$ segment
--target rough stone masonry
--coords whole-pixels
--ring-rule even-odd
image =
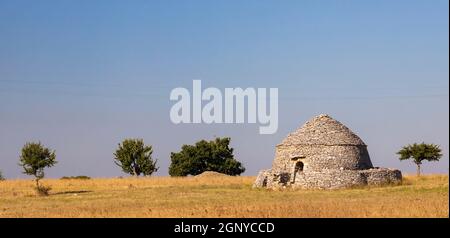
[[[327,115],[322,114],[313,118],[297,130],[286,137],[276,148],[275,158],[272,165],[272,169],[260,171],[253,186],[258,187],[277,188],[288,187],[310,189],[335,189],[369,185],[374,185],[393,184],[400,183],[402,179],[402,175],[399,170],[393,169],[373,167],[366,145],[360,138],[344,125]]]

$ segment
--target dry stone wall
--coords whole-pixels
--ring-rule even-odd
[[[393,184],[397,184],[401,183],[402,179],[402,176],[401,171],[395,169],[379,168],[373,168],[375,169],[363,170],[362,172],[366,179],[368,185],[374,185]]]
[[[343,170],[327,169],[320,171],[315,171],[297,172],[294,178],[294,174],[284,173],[274,173],[270,170],[265,170],[259,173],[254,185],[254,187],[282,188],[287,187],[307,189],[335,189],[355,187],[370,185],[376,185],[397,184],[402,181],[402,176],[400,170],[381,168],[379,169],[357,170]],[[265,181],[263,182],[257,182],[259,181]]]

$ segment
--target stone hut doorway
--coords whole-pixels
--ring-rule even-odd
[[[294,162],[294,167],[292,175],[291,183],[295,183],[296,178],[297,174],[297,173],[302,172],[304,168],[304,163],[300,160],[306,158],[303,156],[301,157],[294,157],[290,159]]]
[[[297,163],[296,161],[295,167],[295,171],[294,171],[295,173],[300,172],[302,172],[304,167],[304,166],[303,162],[299,161]]]

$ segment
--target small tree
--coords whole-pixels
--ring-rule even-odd
[[[230,175],[238,175],[244,172],[245,169],[241,163],[234,159],[233,148],[229,148],[230,138],[216,138],[214,141],[208,141],[202,140],[193,145],[183,145],[181,151],[177,153],[171,153],[171,164],[169,168],[169,174],[172,176],[178,176],[197,175],[207,171],[213,171],[223,173]]]
[[[48,192],[51,188],[42,186],[39,182],[45,176],[44,171],[45,168],[54,166],[57,163],[56,158],[55,151],[51,151],[49,148],[45,148],[40,142],[36,143],[32,142],[33,143],[26,143],[22,149],[20,159],[19,165],[23,167],[23,173],[29,175],[35,176],[36,188],[40,195],[48,195]]]
[[[400,160],[407,160],[412,158],[414,163],[417,165],[417,176],[420,176],[421,171],[421,167],[422,161],[426,160],[429,161],[437,161],[442,157],[441,150],[438,145],[421,143],[421,144],[414,143],[413,145],[408,145],[403,147],[397,154],[400,155]]]
[[[6,180],[5,179],[2,174],[1,169],[0,172],[0,181]]]
[[[158,166],[157,168],[156,165],[157,160],[153,160],[151,156],[153,151],[151,146],[145,146],[142,139],[125,139],[119,146],[114,155],[115,164],[122,168],[122,171],[131,175],[138,176],[142,174],[146,176],[150,176],[150,175],[158,170]]]

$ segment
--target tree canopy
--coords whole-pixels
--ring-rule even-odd
[[[442,156],[441,150],[438,145],[421,143],[420,144],[414,143],[415,144],[405,146],[399,151],[396,153],[400,156],[399,159],[401,160],[405,160],[412,159],[413,161],[417,166],[417,175],[421,176],[420,175],[420,171],[421,165],[423,160],[430,161],[438,161]]]
[[[131,175],[138,176],[142,174],[148,176],[157,171],[158,169],[156,165],[157,160],[152,160],[152,153],[153,151],[152,146],[145,146],[143,139],[125,139],[120,145],[120,142],[118,148],[114,154],[114,160],[115,164],[122,168],[122,171]]]
[[[55,151],[51,151],[50,149],[43,146],[40,142],[36,143],[32,142],[33,143],[26,143],[21,152],[20,161],[19,165],[23,167],[23,173],[29,175],[34,175],[37,179],[41,179],[45,176],[44,172],[44,168],[53,166],[57,163]]]
[[[229,138],[216,138],[215,140],[209,141],[203,140],[199,141],[194,145],[183,145],[180,152],[175,153],[171,152],[171,164],[169,168],[169,174],[172,176],[178,176],[197,175],[207,171],[213,171],[231,175],[239,175],[245,171],[245,169],[241,163],[234,158],[233,151],[229,146],[231,139]]]

